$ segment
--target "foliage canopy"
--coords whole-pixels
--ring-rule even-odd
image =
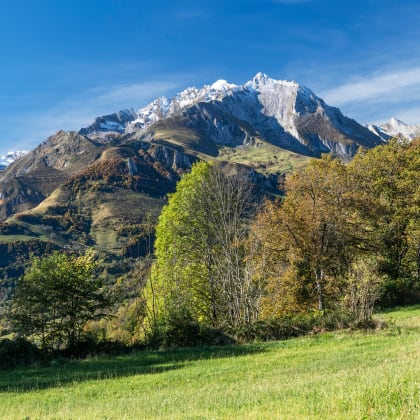
[[[12,307],[10,316],[16,331],[25,336],[32,336],[40,340],[41,348],[58,349],[64,346],[71,348],[80,340],[83,328],[87,321],[101,318],[105,315],[105,311],[110,305],[110,301],[101,288],[102,284],[101,280],[95,276],[96,263],[92,252],[79,256],[70,256],[56,252],[46,257],[34,257],[18,285],[12,301]]]
[[[183,314],[190,317],[197,322],[204,322],[216,327],[237,325],[248,322],[255,316],[255,305],[258,292],[248,272],[245,257],[245,248],[250,215],[252,208],[251,201],[252,193],[250,185],[245,175],[240,173],[226,174],[220,166],[200,162],[194,165],[191,172],[183,177],[162,212],[157,226],[155,252],[156,260],[147,289],[149,306],[154,320],[161,316],[169,316],[173,314]]]

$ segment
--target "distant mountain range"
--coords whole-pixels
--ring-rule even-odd
[[[160,97],[145,107],[138,110],[129,109],[96,118],[92,124],[79,130],[80,134],[97,141],[106,142],[115,138],[136,133],[146,129],[156,122],[181,116],[191,117],[191,108],[203,108],[203,103],[217,105],[217,109],[211,109],[207,104],[205,114],[197,117],[206,120],[213,110],[219,115],[225,115],[247,123],[261,136],[281,147],[305,155],[316,156],[322,153],[331,152],[344,158],[350,158],[359,146],[371,147],[396,135],[401,135],[410,139],[420,135],[420,125],[409,125],[393,117],[387,122],[379,126],[372,124],[363,127],[351,119],[344,117],[338,109],[329,106],[309,89],[294,82],[275,80],[262,73],[258,73],[253,79],[240,86],[221,80],[201,88],[189,87],[172,98]],[[223,131],[216,134],[216,144],[225,143],[229,145],[238,143],[237,133],[231,133],[228,125],[218,127]],[[5,168],[16,159],[28,153],[24,151],[16,151],[0,157],[0,170]],[[243,137],[250,133],[246,133],[240,128]],[[367,134],[365,127],[374,135]]]
[[[295,82],[274,80],[261,72],[243,85],[235,85],[222,80],[198,89],[191,86],[170,99],[161,96],[140,110],[125,110],[96,118],[92,124],[75,132],[58,131],[29,153],[8,154],[3,160],[3,166],[10,165],[0,173],[0,220],[17,227],[5,229],[9,232],[19,232],[20,237],[51,239],[62,246],[70,242],[92,245],[113,252],[123,252],[134,239],[120,232],[132,232],[126,226],[136,226],[149,214],[158,215],[166,194],[175,190],[176,181],[198,160],[218,161],[228,171],[241,172],[261,190],[271,193],[279,193],[285,173],[304,164],[309,157],[318,157],[323,153],[330,153],[345,160],[351,159],[359,147],[371,148],[382,144],[399,130],[405,135],[415,136],[419,127],[406,125],[394,119],[380,127],[372,126],[366,127],[343,115],[339,109],[329,106],[309,89]]]
[[[194,96],[192,92],[196,92],[196,100],[200,97],[200,93],[207,100],[214,100],[209,94],[217,91],[214,87],[226,82],[220,81],[209,87],[205,87],[200,90],[193,88],[189,88],[170,101],[167,98],[163,97],[157,99],[147,106],[137,111],[130,110],[120,111],[114,114],[109,115],[96,118],[93,124],[85,128],[80,129],[78,133],[85,133],[89,136],[99,138],[108,136],[112,133],[123,133],[135,131],[135,127],[144,128],[171,114],[171,109],[175,108],[174,99],[183,97],[185,92],[190,92],[190,100],[185,99],[181,102],[184,106],[188,103],[192,104]],[[391,138],[400,135],[410,140],[420,136],[420,125],[407,124],[393,116],[390,120],[380,125],[371,124],[365,125],[369,130],[384,141],[388,141]],[[12,162],[28,153],[28,151],[18,151],[9,151],[6,155],[0,157],[0,170],[6,169]],[[236,86],[232,85],[225,84],[228,86]]]

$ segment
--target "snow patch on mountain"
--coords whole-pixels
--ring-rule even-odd
[[[137,116],[137,112],[132,109],[128,109],[126,110],[122,110],[113,114],[97,117],[91,125],[87,127],[83,128],[79,130],[79,134],[85,135],[93,137],[101,137],[105,134],[110,133],[115,133],[122,134],[125,132],[126,126],[129,122],[134,120]]]
[[[15,151],[9,151],[6,155],[0,156],[0,169],[4,169],[16,160],[28,153],[27,151],[19,150]]]
[[[145,107],[137,111],[137,117],[126,125],[125,133],[131,133],[144,128],[161,119],[177,115],[185,109],[199,102],[209,102],[214,100],[218,100],[228,95],[233,91],[241,88],[234,84],[230,84],[224,80],[219,80],[211,85],[206,85],[199,89],[195,87],[189,87],[177,94],[174,98],[170,99],[163,97],[158,98]]]

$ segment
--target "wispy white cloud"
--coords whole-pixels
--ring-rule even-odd
[[[370,100],[371,101],[388,101],[394,98],[402,99],[406,93],[413,89],[420,89],[420,67],[409,70],[399,70],[378,75],[374,75],[368,78],[359,79],[359,80],[330,89],[320,93],[323,98],[328,102],[337,106],[354,102]]]
[[[403,70],[399,69],[382,73],[376,73],[368,77],[358,78],[351,82],[319,92],[318,93],[328,104],[339,107],[343,112],[361,122],[366,123],[370,122],[381,123],[387,120],[393,115],[407,123],[416,124],[420,124],[420,65],[410,67],[410,70]]]

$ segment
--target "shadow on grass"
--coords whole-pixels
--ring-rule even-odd
[[[264,352],[264,346],[258,345],[236,345],[223,347],[202,347],[161,351],[140,351],[121,356],[93,358],[82,360],[54,360],[48,367],[30,368],[22,368],[9,371],[0,371],[0,392],[25,392],[58,387],[94,380],[104,380],[139,375],[157,374],[182,368],[195,361],[213,359],[239,357]]]

